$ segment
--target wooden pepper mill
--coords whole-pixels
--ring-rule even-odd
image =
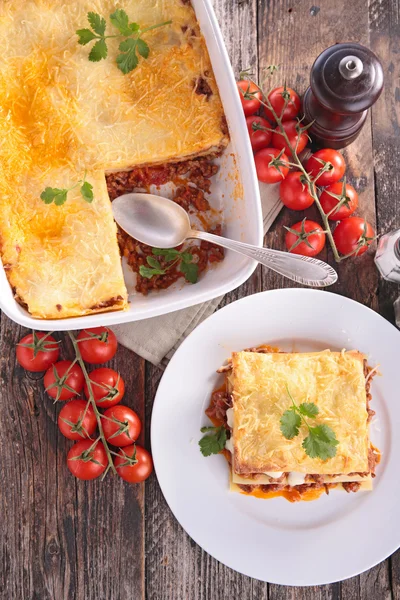
[[[318,147],[342,148],[353,142],[358,135],[366,119],[368,110],[377,100],[383,88],[383,70],[380,62],[374,53],[364,46],[354,43],[341,43],[328,48],[318,56],[312,67],[310,79],[310,87],[306,90],[303,100],[303,109],[306,123],[314,122],[310,128],[310,133]]]

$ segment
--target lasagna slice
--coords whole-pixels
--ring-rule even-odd
[[[226,444],[228,459],[231,465],[231,490],[263,497],[279,492],[289,500],[312,499],[306,494],[314,491],[314,497],[334,486],[341,486],[348,491],[356,491],[361,488],[372,489],[372,479],[379,454],[371,445],[369,437],[369,422],[373,413],[368,404],[370,397],[369,388],[372,375],[363,354],[355,351],[348,352],[282,353],[263,348],[259,351],[247,351],[234,353],[226,369],[226,389],[215,393],[207,413],[214,422],[227,427],[229,439]],[[325,460],[307,455],[302,443],[307,434],[307,426],[302,426],[298,435],[288,440],[283,434],[281,427],[281,416],[292,407],[292,398],[296,404],[312,403],[318,408],[318,417],[310,425],[323,424],[331,428],[338,442],[333,456]]]

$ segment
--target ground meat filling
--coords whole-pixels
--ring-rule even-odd
[[[104,308],[111,306],[115,304],[119,301],[123,300],[122,296],[118,295],[118,296],[112,298],[106,301],[104,301],[90,307],[91,310],[94,310]]]
[[[209,408],[205,411],[207,416],[213,421],[222,421],[226,424],[226,428],[228,428],[227,424],[227,420],[226,411],[232,407],[232,396],[224,391],[215,391],[212,395],[211,402]]]
[[[372,379],[374,375],[373,373],[372,376],[368,377],[372,370],[368,365],[366,360],[364,360],[364,374],[366,378],[366,404],[367,408],[368,418],[367,422],[370,422],[372,418],[375,414],[374,410],[370,409],[369,404],[372,398],[372,396],[370,392],[370,388],[372,380]]]
[[[358,492],[361,486],[361,482],[343,482],[342,485],[346,492],[350,493],[351,492]]]
[[[204,95],[208,98],[213,94],[212,90],[207,81],[203,77],[199,77],[194,83],[195,87],[195,90],[196,94],[200,95]]]
[[[126,172],[118,172],[107,175],[107,186],[111,201],[123,194],[135,191],[149,192],[151,185],[159,186],[170,182],[174,184],[175,190],[173,200],[190,213],[198,216],[208,232],[222,235],[222,227],[218,224],[214,226],[206,225],[209,218],[210,203],[204,195],[210,193],[211,179],[218,171],[218,166],[211,161],[218,155],[213,155],[160,166],[138,167]],[[140,266],[147,266],[147,257],[152,255],[152,249],[148,246],[137,241],[118,228],[118,241],[121,253],[126,258],[129,265],[137,275],[136,291],[146,295],[152,290],[166,289],[184,276],[179,267],[179,262],[171,268],[162,257],[157,257],[163,269],[167,267],[165,274],[155,275],[150,279],[144,278],[139,273]],[[220,262],[224,259],[224,250],[207,242],[201,242],[200,245],[192,244],[184,250],[193,255],[193,260],[198,266],[199,275],[204,272],[209,264]]]

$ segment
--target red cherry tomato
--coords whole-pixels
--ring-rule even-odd
[[[246,118],[247,127],[249,132],[251,145],[254,153],[258,151],[269,146],[271,140],[272,134],[270,130],[271,127],[269,122],[259,116],[250,116]],[[265,128],[269,129],[266,132]]]
[[[339,223],[335,229],[333,235],[334,241],[338,250],[341,254],[346,255],[353,253],[358,256],[364,253],[372,242],[374,237],[374,231],[371,225],[361,218],[357,217],[348,217]]]
[[[327,186],[337,182],[343,177],[346,169],[344,158],[338,151],[324,148],[311,155],[306,164],[306,171],[315,179],[318,175],[317,184],[319,186]],[[321,170],[326,164],[329,169],[318,176]]]
[[[358,204],[358,195],[355,189],[351,185],[341,182],[337,182],[325,188],[320,197],[320,202],[324,211],[328,216],[328,220],[341,220],[348,217],[356,211]],[[342,205],[336,210],[335,209],[341,201]]]
[[[91,480],[100,476],[105,470],[108,464],[107,454],[102,443],[100,442],[95,443],[91,440],[81,440],[72,446],[67,455],[67,465],[71,473],[77,478],[83,480]]]
[[[47,370],[52,364],[56,362],[59,356],[59,348],[56,340],[50,334],[37,331],[23,337],[17,345],[16,352],[16,357],[19,364],[25,369],[31,372],[38,372]]]
[[[84,380],[84,376],[81,368],[77,363],[72,366],[72,361],[60,361],[52,365],[46,372],[44,378],[44,385],[47,392],[54,399],[63,401],[79,395],[83,388]]]
[[[297,93],[291,88],[279,87],[272,90],[268,96],[268,98],[272,106],[278,117],[285,121],[295,118],[299,113],[301,106],[301,102]],[[270,109],[264,106],[264,112],[266,117],[274,123],[275,119]],[[286,100],[287,104],[283,113]]]
[[[132,483],[138,483],[143,481],[149,477],[153,469],[153,462],[150,453],[145,449],[135,444],[122,448],[118,454],[114,459],[114,464],[119,476],[126,481]],[[137,460],[136,464],[130,464],[133,460]]]
[[[97,425],[96,416],[90,404],[87,408],[87,402],[78,398],[77,400],[72,400],[64,405],[61,410],[58,417],[58,425],[61,432],[66,438],[73,440],[80,440],[86,438],[90,438],[95,432]]]
[[[89,374],[89,377],[92,382],[92,389],[96,405],[100,408],[108,408],[117,404],[121,401],[125,391],[125,385],[123,380],[119,373],[109,368],[102,367],[94,370]],[[84,391],[87,398],[89,398],[89,390],[87,385],[85,382]]]
[[[115,446],[121,447],[129,445],[136,441],[139,436],[141,429],[141,422],[138,416],[134,411],[127,407],[122,405],[118,405],[110,408],[104,412],[102,424],[104,433],[107,441],[111,444]]]
[[[249,116],[255,114],[259,109],[261,105],[260,101],[262,98],[262,94],[259,88],[254,83],[247,80],[241,80],[237,82],[237,85],[241,102],[245,116]]]
[[[281,182],[286,176],[289,171],[288,157],[279,150],[274,148],[266,148],[257,152],[254,157],[257,174],[259,181],[266,183],[274,183]]]
[[[283,204],[290,209],[295,210],[305,210],[313,204],[314,200],[310,194],[309,189],[304,176],[300,171],[294,171],[289,173],[280,185],[280,197]]]
[[[281,123],[289,139],[290,144],[294,150],[297,144],[296,154],[300,154],[308,144],[308,137],[307,133],[303,131],[301,124],[295,120],[292,120]],[[288,156],[292,156],[292,152],[283,135],[279,133],[281,127],[277,126],[272,136],[272,146],[278,149],[283,149]]]
[[[292,253],[313,257],[321,252],[325,245],[325,234],[321,226],[316,222],[306,219],[295,224],[286,232],[285,241],[288,251]]]
[[[77,338],[81,354],[84,361],[90,364],[100,364],[108,361],[112,359],[116,353],[117,349],[117,340],[115,334],[108,327],[95,327],[97,328],[85,329],[80,332]]]

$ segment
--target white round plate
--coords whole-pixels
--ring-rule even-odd
[[[246,575],[269,582],[287,585],[319,585],[341,580],[358,574],[385,559],[400,546],[400,396],[400,332],[375,312],[347,298],[323,291],[300,289],[283,289],[253,295],[227,306],[203,322],[187,339],[172,358],[158,388],[152,417],[151,438],[155,470],[163,493],[174,515],[190,536],[207,552],[226,565]],[[372,492],[347,493],[337,489],[313,502],[290,503],[282,498],[264,500],[228,492],[228,465],[222,455],[203,457],[199,449],[200,427],[210,423],[204,413],[212,391],[220,381],[215,371],[235,351],[264,343],[273,344],[286,351],[298,351],[356,349],[367,354],[370,366],[378,364],[381,377],[375,377],[372,386],[372,408],[377,412],[371,427],[371,440],[383,452]]]

